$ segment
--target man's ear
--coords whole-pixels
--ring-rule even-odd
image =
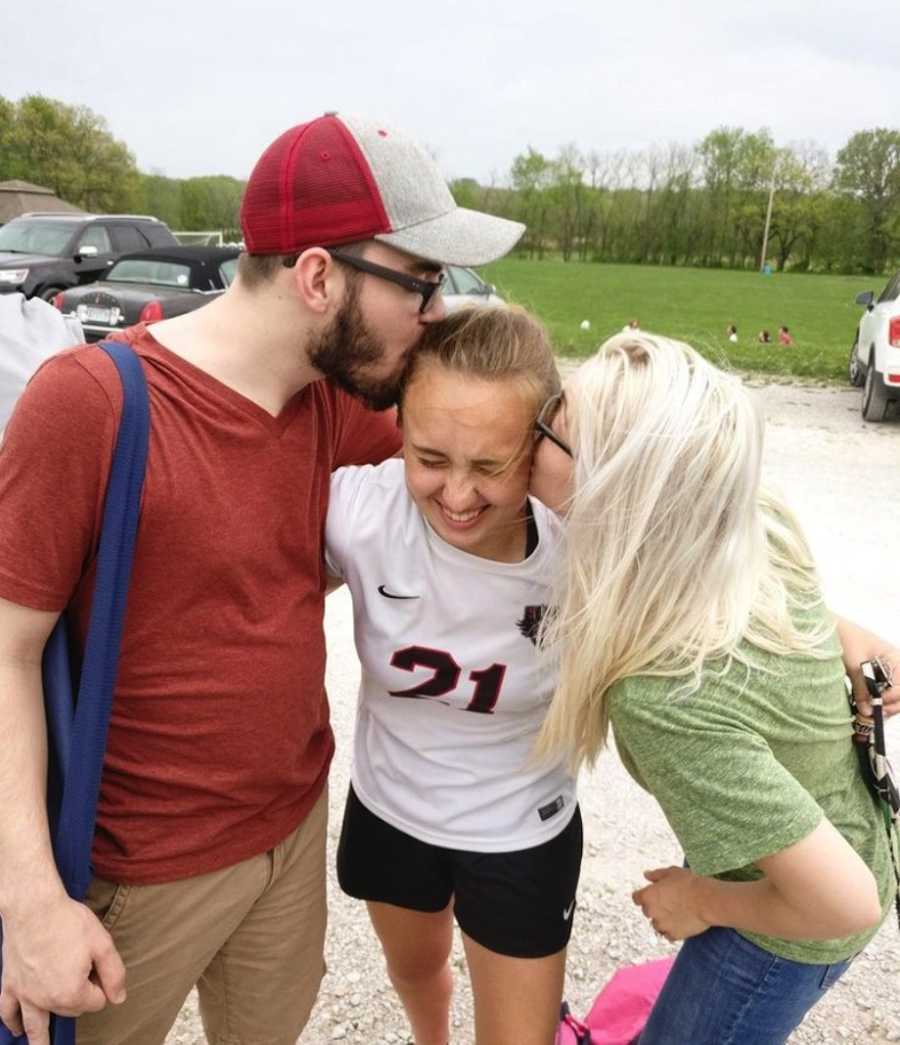
[[[335,308],[343,298],[345,278],[325,248],[315,247],[302,252],[292,270],[297,293],[301,301],[310,311],[322,315]]]

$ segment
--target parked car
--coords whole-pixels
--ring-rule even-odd
[[[470,304],[501,305],[504,300],[497,295],[495,286],[484,282],[472,269],[449,265],[446,269],[443,298],[448,311]]]
[[[50,302],[61,290],[96,281],[105,276],[116,260],[124,254],[157,246],[176,245],[177,241],[165,223],[153,217],[136,215],[100,215],[76,213],[34,212],[17,217],[0,227],[0,293],[20,292],[27,298],[38,296]]]
[[[148,323],[192,311],[221,294],[234,279],[240,247],[191,247],[162,247],[126,255],[115,262],[104,279],[90,285],[58,292],[52,303],[65,314],[73,314],[80,320],[88,340],[93,342],[138,322]]]
[[[850,353],[848,373],[851,384],[863,388],[861,408],[863,418],[868,421],[884,420],[891,402],[900,401],[900,271],[888,282],[877,299],[871,290],[856,296],[855,302],[866,309],[860,320]]]

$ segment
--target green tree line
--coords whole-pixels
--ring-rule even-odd
[[[529,228],[518,249],[529,257],[738,268],[758,267],[770,198],[772,203],[767,256],[781,270],[882,273],[900,264],[900,130],[879,128],[855,132],[833,159],[813,141],[778,148],[767,130],[720,127],[692,146],[675,143],[635,152],[583,151],[571,143],[549,157],[530,147],[516,157],[502,185],[459,179],[450,184],[458,203],[524,221]],[[85,108],[34,95],[13,102],[0,97],[0,181],[17,178],[47,186],[65,200],[91,211],[152,213],[177,230],[224,229],[228,238],[237,238],[238,212],[244,182],[225,175],[178,179],[139,171],[127,145],[113,137],[104,118]]]
[[[228,176],[208,176],[179,179],[139,172],[133,153],[112,135],[104,119],[85,106],[73,106],[34,94],[14,103],[0,96],[0,181],[19,179],[48,187],[61,198],[88,211],[103,213],[146,213],[155,215],[177,230],[225,230],[227,238],[238,238],[238,213],[244,182]]]
[[[882,273],[900,264],[900,131],[880,128],[855,132],[831,162],[825,150],[811,142],[778,148],[767,130],[748,132],[741,128],[721,127],[692,147],[676,144],[635,152],[583,152],[571,143],[551,158],[530,147],[514,159],[507,187],[483,186],[468,178],[451,183],[458,203],[524,221],[528,229],[518,249],[528,256],[616,262],[740,268],[759,267],[770,198],[772,205],[766,256],[780,270]]]

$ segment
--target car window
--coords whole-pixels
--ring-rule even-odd
[[[132,259],[122,259],[114,265],[107,276],[108,281],[135,283],[149,283],[186,289],[190,286],[190,267],[171,261],[152,259]]]
[[[128,253],[145,250],[150,246],[149,241],[133,226],[122,225],[112,227],[111,232],[116,251],[122,253]]]
[[[485,285],[474,273],[467,269],[453,266],[453,277],[456,284],[457,292],[461,294],[487,294],[487,289]]]
[[[238,263],[238,257],[225,260],[219,267],[219,271],[223,286],[227,287],[231,285],[236,274]]]
[[[98,253],[102,254],[112,252],[112,248],[108,232],[106,226],[99,224],[94,224],[87,227],[80,238],[79,243],[79,249],[88,246],[92,246],[97,248]]]
[[[900,294],[900,273],[897,273],[889,282],[877,300],[877,304],[891,302],[897,299]]]
[[[444,278],[442,286],[442,290],[443,294],[448,295],[456,294],[457,292],[455,282],[453,276],[453,270],[452,266],[445,266],[444,271]]]
[[[35,221],[23,221],[11,221],[0,229],[0,251],[13,251],[23,253],[37,253],[60,257],[65,253],[65,249],[73,234],[73,227],[70,223]]]
[[[167,226],[161,223],[156,223],[146,222],[141,226],[142,232],[150,242],[151,246],[170,246],[176,244],[176,240]]]

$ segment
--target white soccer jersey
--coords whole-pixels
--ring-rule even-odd
[[[326,532],[328,568],[347,582],[353,597],[356,647],[363,667],[354,745],[353,787],[362,803],[380,818],[416,838],[438,846],[484,852],[501,852],[529,848],[551,839],[566,826],[575,810],[575,783],[561,763],[536,763],[531,752],[554,688],[555,675],[538,656],[533,635],[549,596],[552,569],[561,534],[559,521],[540,502],[532,502],[539,538],[538,548],[522,563],[500,563],[459,551],[434,534],[407,491],[402,460],[392,459],[378,466],[344,467],[333,474]]]

